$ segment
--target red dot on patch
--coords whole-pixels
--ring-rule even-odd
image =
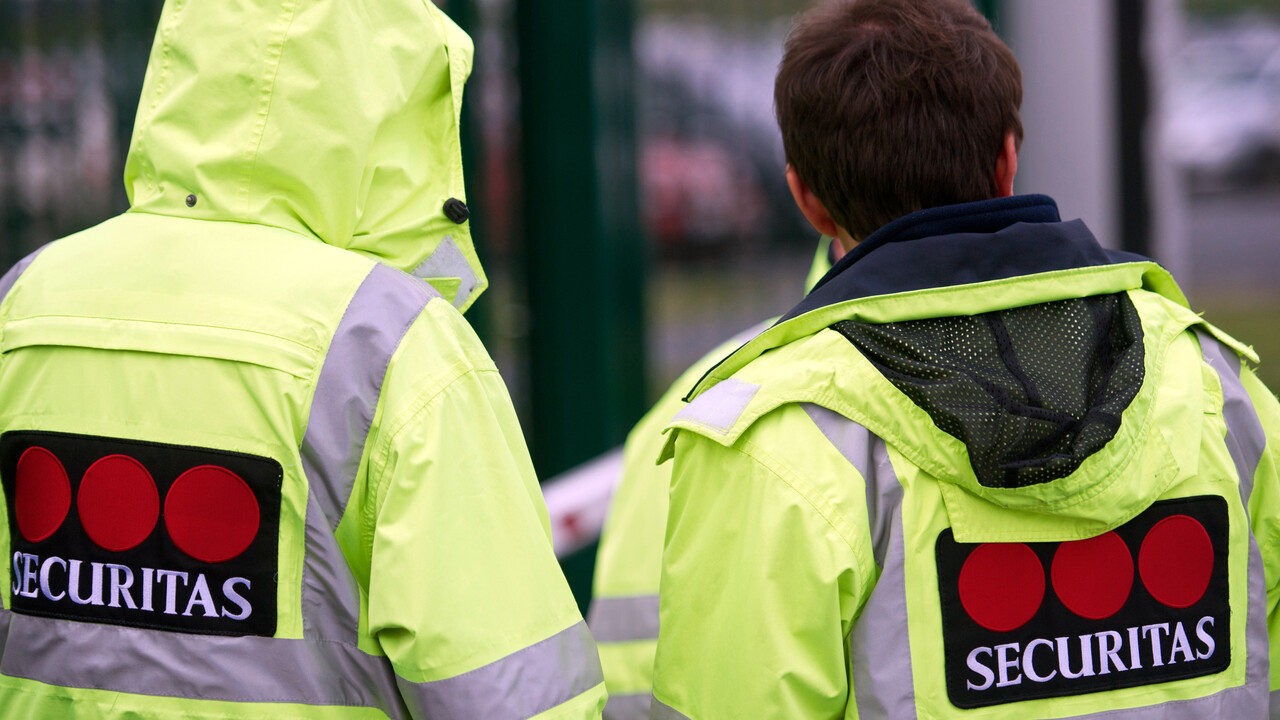
[[[973,621],[987,630],[1005,632],[1019,628],[1033,617],[1041,605],[1045,590],[1045,575],[1039,559],[1028,545],[1019,543],[984,543],[973,551],[966,560],[960,572],[958,589],[962,605]]]
[[[249,485],[236,474],[222,467],[208,465],[190,469],[181,475],[169,490],[165,503],[165,526],[175,545],[191,557],[204,562],[219,563],[235,558],[247,549],[258,533],[260,518],[259,505]]]
[[[1163,519],[1154,525],[1144,538],[1139,554],[1139,572],[1145,587],[1156,600],[1171,608],[1187,608],[1198,602],[1206,592],[1214,567],[1214,551],[1208,533],[1200,522],[1186,515],[1174,515]]]
[[[146,468],[137,460],[126,455],[116,454],[101,458],[90,466],[81,481],[77,496],[77,509],[82,526],[91,540],[104,549],[115,552],[131,549],[147,538],[155,527],[159,516],[159,496],[154,480]]]
[[[1112,616],[1124,606],[1132,588],[1134,576],[1134,565],[1129,549],[1121,538],[1114,532],[1110,532],[1085,540],[1062,543],[1056,551],[1052,562],[1051,575],[1053,587],[1058,597],[1069,610],[1083,618],[1099,620]]]
[[[21,534],[28,542],[37,543],[47,539],[61,526],[69,511],[71,502],[71,487],[65,467],[53,453],[41,447],[31,447],[23,452],[16,465],[15,502],[16,523]]]

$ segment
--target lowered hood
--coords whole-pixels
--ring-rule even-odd
[[[1102,249],[1080,221],[1061,222],[1050,198],[1029,196],[919,212],[885,227],[836,264],[800,306],[710,371],[691,392],[692,405],[671,424],[730,446],[759,418],[785,403],[819,404],[869,428],[939,483],[959,541],[997,541],[1006,534],[1060,541],[1092,536],[1126,523],[1171,485],[1197,471],[1205,407],[1199,348],[1186,329],[1218,334],[1193,313],[1167,272],[1146,258]],[[1252,353],[1221,334],[1219,338],[1248,358]]]
[[[325,0],[228,0],[221,2],[168,1],[164,6],[150,58],[125,171],[125,181],[133,212],[275,226],[365,255],[427,280],[460,309],[467,308],[487,285],[460,204],[465,201],[459,137],[459,116],[463,86],[470,72],[473,50],[470,38],[428,0],[382,0],[366,3]]]

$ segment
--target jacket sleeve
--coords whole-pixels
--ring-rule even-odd
[[[468,350],[416,392],[398,415],[381,421],[381,440],[371,459],[372,516],[364,525],[370,549],[367,627],[394,667],[401,693],[415,718],[599,718],[606,696],[595,647],[552,551],[548,516],[517,420],[501,378],[472,335],[462,339]]]
[[[1265,447],[1259,460],[1249,501],[1249,516],[1256,540],[1262,554],[1267,582],[1267,622],[1272,662],[1270,682],[1271,699],[1270,718],[1280,720],[1280,652],[1280,403],[1247,366],[1240,372],[1240,379],[1256,411],[1265,441]]]
[[[729,448],[687,431],[677,437],[660,597],[660,636],[655,665],[653,718],[843,718],[849,694],[846,645],[859,598],[849,541],[836,531],[801,481],[750,441],[750,433]]]

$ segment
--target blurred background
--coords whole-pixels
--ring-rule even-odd
[[[476,39],[476,66],[466,93],[464,139],[473,229],[493,285],[468,316],[497,360],[521,415],[540,476],[550,478],[620,444],[631,425],[686,366],[731,335],[798,302],[817,237],[793,208],[783,178],[784,163],[772,111],[772,81],[790,19],[806,4],[798,0],[437,0]],[[976,0],[1021,60],[1024,73],[1026,136],[1016,190],[1054,195],[1065,218],[1083,217],[1105,245],[1150,254],[1175,273],[1199,311],[1262,353],[1261,375],[1280,389],[1280,217],[1280,0]],[[0,263],[6,267],[44,243],[98,222],[126,208],[121,169],[161,0],[0,0]],[[591,510],[557,514],[570,581],[585,604],[593,558]]]

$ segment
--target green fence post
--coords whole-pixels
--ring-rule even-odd
[[[628,2],[517,0],[516,14],[519,60],[524,255],[531,320],[529,343],[531,414],[527,431],[535,464],[542,478],[550,477],[620,443],[644,405],[642,296],[644,257],[637,211],[634,112],[634,65],[631,52],[632,4]],[[587,604],[594,547],[565,562],[565,570],[581,606]]]

